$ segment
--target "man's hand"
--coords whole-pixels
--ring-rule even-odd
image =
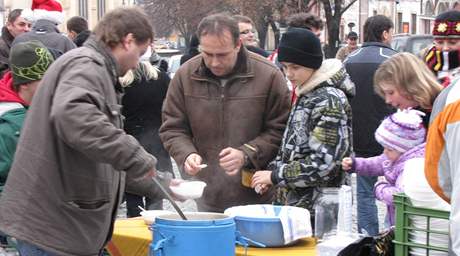
[[[144,176],[145,179],[151,179],[151,178],[156,176],[156,172],[155,168],[153,168],[149,170]]]
[[[202,160],[201,156],[195,153],[192,153],[187,157],[185,162],[184,165],[184,169],[187,174],[194,176],[203,168],[200,166],[202,162]]]
[[[227,174],[232,176],[237,174],[244,164],[244,160],[245,156],[243,151],[229,147],[224,149],[219,153],[219,158],[220,156],[219,162],[220,166],[224,169]]]

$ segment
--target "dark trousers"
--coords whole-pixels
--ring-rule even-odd
[[[150,127],[150,128],[145,127],[135,126],[135,128],[131,128],[128,133],[134,136],[138,140],[145,150],[157,158],[157,171],[168,172],[174,175],[172,168],[172,164],[170,156],[164,148],[160,140],[158,133],[158,129]],[[145,204],[144,201],[144,197],[128,193],[125,193],[126,204],[127,208],[127,217],[135,217],[140,216],[141,211],[138,206],[140,206],[148,210],[159,210],[163,209],[163,200],[159,199],[153,200],[149,198],[145,198]]]

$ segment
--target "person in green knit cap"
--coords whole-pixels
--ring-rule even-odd
[[[45,46],[40,41],[27,41],[29,42],[19,43],[14,45],[11,51],[9,59],[11,71],[8,71],[0,82],[0,194],[3,189],[9,170],[11,166],[20,132],[26,113],[27,109],[31,102],[36,89],[45,72],[54,60],[51,54]]]

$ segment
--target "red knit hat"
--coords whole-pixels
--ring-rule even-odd
[[[32,8],[33,12],[34,20],[44,19],[52,21],[58,24],[62,23],[64,19],[64,16],[62,12],[62,7],[60,3],[54,0],[33,0],[31,10]]]
[[[447,37],[452,38],[460,38],[460,11],[452,10],[439,14],[435,19],[432,35],[436,38],[443,38]]]
[[[62,12],[62,7],[60,3],[56,1],[52,0],[33,0],[32,7],[31,9],[33,10],[38,9],[43,9],[49,11],[55,11]]]

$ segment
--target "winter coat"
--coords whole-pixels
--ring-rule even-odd
[[[140,80],[136,80],[131,84],[125,88],[125,93],[122,99],[123,110],[122,112],[125,117],[124,126],[124,130],[129,134],[135,137],[148,152],[156,157],[158,161],[157,166],[158,170],[163,171],[167,171],[173,173],[172,166],[169,154],[164,148],[159,136],[159,129],[162,122],[161,117],[161,113],[163,102],[166,96],[170,80],[169,76],[164,72],[158,71],[158,77],[156,80],[152,79],[148,80],[144,77]]]
[[[14,38],[9,31],[5,25],[2,29],[0,40],[0,77],[4,74],[9,67],[9,55],[12,43],[14,39]]]
[[[131,179],[126,181],[128,189],[136,188],[150,197],[154,198],[157,192],[151,179],[146,177],[147,172],[155,167],[155,158],[147,153],[132,136],[126,135],[122,129],[121,102],[121,88],[118,82],[118,66],[109,49],[91,37],[84,46],[72,51],[58,59],[49,67],[38,88],[24,124],[12,167],[0,201],[0,230],[8,235],[35,245],[53,254],[65,256],[83,255],[94,256],[99,255],[111,236],[118,206],[121,202],[125,186],[125,171]]]
[[[238,175],[228,176],[219,164],[219,152],[225,148],[230,147],[236,148],[245,152],[253,168],[258,169],[264,169],[271,159],[275,157],[285,126],[289,109],[289,94],[284,77],[280,71],[268,61],[260,56],[249,52],[243,46],[238,54],[238,58],[233,72],[224,81],[214,77],[204,64],[202,56],[198,55],[182,65],[175,75],[170,85],[163,109],[163,124],[160,129],[160,135],[165,147],[176,162],[179,167],[183,167],[186,157],[192,153],[198,153],[209,166],[201,170],[196,177],[206,182],[207,186],[201,199],[197,201],[199,208],[221,212],[231,206],[266,202],[270,200],[269,195],[260,196],[252,189],[243,186],[241,182],[241,171]]]
[[[186,52],[186,53],[182,55],[180,61],[180,65],[184,64],[185,62],[199,54],[200,54],[199,47],[199,41],[198,37],[194,34],[190,39],[190,43],[189,47]]]
[[[88,39],[91,34],[91,31],[89,30],[85,30],[81,32],[74,38],[74,40],[73,41],[77,47],[79,47],[83,46],[84,42]]]
[[[431,117],[430,128],[428,132],[426,147],[425,169],[425,173],[427,180],[434,192],[451,205],[450,221],[450,240],[452,240],[452,250],[456,255],[460,255],[460,183],[460,163],[459,159],[460,153],[460,145],[459,141],[460,131],[460,78],[456,78],[451,85],[441,91],[434,103]]]
[[[180,61],[180,65],[183,65],[185,62],[194,57],[197,55],[201,54],[200,53],[198,49],[198,47],[194,47],[196,48],[190,48],[186,54],[182,55]]]
[[[367,158],[353,158],[353,165],[352,169],[356,171],[359,175],[370,176],[384,176],[386,180],[377,182],[374,187],[374,193],[376,198],[386,204],[388,209],[390,224],[395,225],[395,210],[393,202],[393,194],[403,191],[401,179],[405,164],[409,160],[415,158],[423,158],[425,154],[425,142],[411,149],[400,156],[397,161],[392,163],[384,153],[378,156]]]
[[[337,52],[335,58],[336,58],[342,61],[342,62],[347,58],[350,53],[356,50],[357,50],[357,46],[356,48],[351,48],[351,47],[347,45],[348,46],[341,47]]]
[[[12,81],[11,72],[7,72],[4,76],[2,80],[0,80],[0,193],[2,192],[12,163],[17,143],[25,116],[27,104],[20,97],[12,88],[13,79]]]
[[[380,154],[384,149],[375,141],[374,134],[375,131],[383,119],[394,111],[391,107],[386,104],[383,99],[374,92],[373,79],[375,73],[380,64],[392,56],[397,53],[387,45],[379,42],[365,42],[359,49],[351,53],[344,62],[346,70],[356,87],[356,95],[350,102],[353,113],[353,147],[358,156],[375,156]]]
[[[268,52],[261,48],[257,46],[251,46],[249,45],[244,47],[248,48],[246,49],[254,53],[258,54],[263,57],[266,58],[268,58],[270,54]]]
[[[34,25],[31,31],[21,34],[14,39],[13,45],[20,42],[27,42],[31,40],[37,40],[43,43],[46,47],[52,51],[54,56],[56,55],[55,52],[58,52],[58,56],[63,54],[70,50],[76,48],[76,45],[67,37],[61,34],[56,25],[51,21],[44,19],[39,19]]]
[[[297,100],[291,111],[283,137],[280,149],[276,158],[270,165],[272,172],[272,181],[277,187],[275,204],[291,205],[306,208],[314,215],[313,206],[317,195],[316,190],[320,187],[339,187],[342,181],[341,162],[342,158],[350,154],[352,150],[352,129],[351,125],[352,119],[351,107],[346,97],[354,97],[354,85],[350,80],[341,62],[336,59],[324,60],[322,65],[311,77],[306,84],[296,88]]]

